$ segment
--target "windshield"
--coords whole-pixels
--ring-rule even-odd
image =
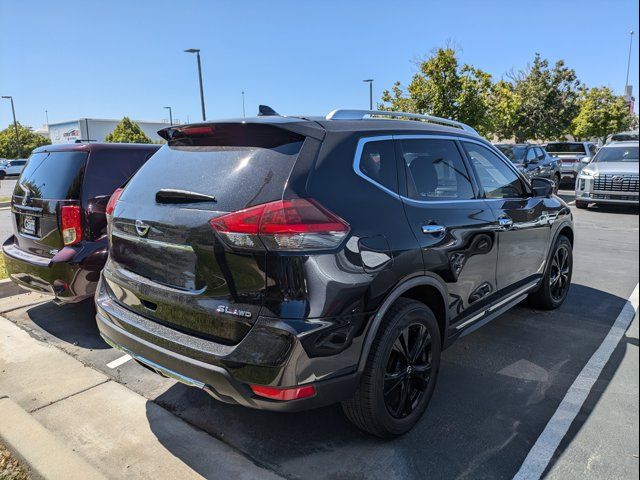
[[[23,196],[28,191],[31,198],[55,199],[78,199],[84,167],[87,157],[87,152],[69,151],[43,152],[32,154],[27,165],[23,171],[19,180],[16,184],[14,195]]]
[[[609,162],[639,162],[639,146],[630,146],[628,147],[605,147],[600,150],[594,159],[594,162],[600,163]]]
[[[549,143],[545,148],[547,152],[552,153],[557,153],[566,154],[564,153],[585,155],[586,153],[584,145],[581,143],[573,143],[563,142],[561,143]]]
[[[514,163],[523,163],[527,150],[527,148],[523,146],[511,145],[497,145],[497,148],[508,158]]]

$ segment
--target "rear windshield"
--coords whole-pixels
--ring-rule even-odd
[[[521,163],[524,161],[527,150],[527,146],[505,145],[496,145],[497,148],[508,158],[515,163]]]
[[[586,154],[585,148],[582,143],[549,143],[545,148],[547,152],[554,153],[563,153],[582,154]]]
[[[248,206],[281,198],[286,183],[305,138],[269,125],[237,125],[233,127],[228,125],[213,135],[198,135],[194,138],[182,137],[170,141],[169,145],[163,147],[147,161],[130,181],[122,197],[122,201],[155,202],[156,194],[162,190],[182,191],[214,197],[215,201],[198,203],[196,207],[228,212],[238,210]]]
[[[79,199],[84,168],[88,154],[86,152],[69,151],[65,152],[42,152],[32,154],[15,187],[14,194],[23,197],[28,190],[30,198],[57,199]]]
[[[125,183],[156,150],[151,151],[144,149],[102,149],[92,152],[84,177],[85,198],[89,199],[104,196],[110,196],[114,191]]]

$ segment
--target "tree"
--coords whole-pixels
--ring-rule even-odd
[[[419,71],[413,77],[405,93],[399,81],[395,83],[391,91],[387,90],[383,92],[381,109],[393,111],[402,111],[426,114],[457,120],[470,125],[485,135],[491,125],[488,110],[492,83],[490,74],[466,64],[460,66],[454,48],[438,48],[432,56],[419,63]]]
[[[18,123],[18,132],[20,143],[20,153],[23,158],[27,158],[35,148],[52,143],[48,139],[35,133],[30,128],[25,127]],[[14,124],[13,123],[0,132],[0,157],[5,158],[18,158],[18,154]]]
[[[574,136],[582,138],[590,138],[597,137],[604,143],[609,135],[630,129],[633,125],[635,120],[629,109],[629,105],[623,97],[614,95],[608,87],[592,88],[585,93],[579,113],[572,123],[572,129]]]
[[[581,85],[577,78],[575,71],[565,66],[562,60],[556,62],[553,68],[549,67],[549,62],[536,54],[533,63],[527,70],[511,74],[512,98],[513,104],[501,112],[513,113],[513,118],[505,122],[504,118],[495,122],[502,127],[509,125],[509,129],[499,129],[502,137],[515,137],[517,142],[523,142],[529,139],[541,140],[562,138],[570,132],[571,124],[579,110],[579,101],[582,90]]]
[[[116,126],[114,130],[105,137],[105,142],[114,143],[143,143],[148,144],[153,142],[149,139],[141,129],[138,124],[127,117],[124,117],[122,121]]]

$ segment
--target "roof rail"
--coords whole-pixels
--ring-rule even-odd
[[[366,110],[340,109],[336,109],[324,117],[328,120],[359,120],[384,117],[393,118],[402,118],[436,124],[455,127],[477,136],[480,136],[478,132],[468,125],[461,122],[439,117],[427,115],[411,113],[392,111]]]

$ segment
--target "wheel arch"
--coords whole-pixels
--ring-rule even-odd
[[[446,333],[448,329],[449,319],[446,299],[448,298],[447,289],[442,280],[426,275],[422,275],[404,281],[397,285],[387,296],[372,319],[371,324],[366,334],[360,356],[358,367],[358,371],[364,370],[372,344],[378,332],[383,319],[387,311],[396,300],[402,297],[414,299],[426,304],[430,308],[434,311],[442,336],[441,340],[443,345],[446,343]]]

